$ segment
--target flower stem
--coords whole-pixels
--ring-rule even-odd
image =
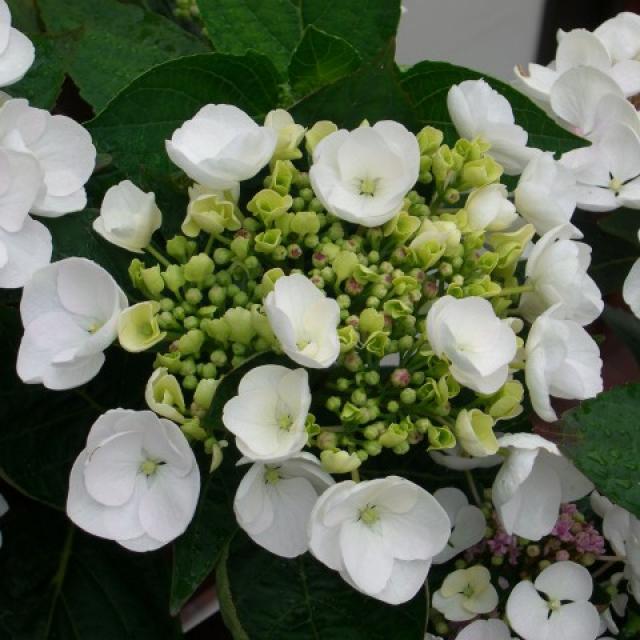
[[[464,473],[471,492],[474,500],[477,506],[480,507],[482,506],[482,501],[477,487],[472,474],[470,470],[465,470]]]
[[[166,267],[168,267],[170,263],[159,251],[150,244],[144,249],[151,255],[161,264]]]
[[[360,477],[359,470],[357,469],[355,469],[351,471],[351,477],[354,482],[360,482]]]

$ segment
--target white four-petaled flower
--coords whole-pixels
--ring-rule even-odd
[[[321,291],[306,277],[300,274],[280,277],[276,282],[274,288],[265,298],[264,307],[272,329],[287,356],[300,365],[310,368],[327,368],[337,360],[340,350],[337,328],[340,318],[340,310],[336,301],[328,297]]]
[[[309,175],[315,194],[329,212],[346,221],[369,227],[382,225],[399,213],[406,195],[416,183],[419,174],[420,154],[417,138],[401,124],[393,121],[380,121],[372,127],[362,126],[352,131],[338,130],[325,137],[315,148]]]
[[[451,362],[450,369],[452,375],[459,383],[481,393],[487,394],[495,392],[507,382],[509,364],[516,355],[516,337],[508,322],[497,317],[491,305],[487,300],[477,297],[458,299],[451,296],[443,296],[429,310],[426,321],[428,340],[434,352],[440,357],[445,357]]]
[[[236,436],[236,445],[242,454],[253,461],[275,461],[287,458],[301,451],[307,443],[307,435],[305,424],[311,402],[311,396],[306,369],[292,369],[276,365],[264,365],[252,369],[242,377],[238,387],[238,394],[225,404],[223,412],[223,421],[227,429]]]
[[[448,515],[431,494],[412,482],[396,476],[388,476],[381,479],[360,482],[344,481],[333,486],[320,497],[312,512],[309,527],[309,549],[315,557],[332,569],[338,571],[347,582],[365,594],[391,604],[399,604],[412,598],[423,585],[434,557],[445,547],[451,531]]]
[[[193,118],[187,121],[173,133],[171,140],[166,141],[167,152],[172,161],[191,178],[202,185],[214,189],[234,189],[238,182],[252,178],[269,162],[276,147],[277,134],[274,129],[257,125],[247,114],[237,107],[225,104],[214,105],[210,104],[201,108]]]
[[[68,258],[40,269],[25,286],[20,307],[21,316],[25,331],[18,353],[17,368],[18,375],[26,383],[40,383],[51,389],[69,389],[84,384],[96,375],[105,361],[104,351],[116,338],[119,314],[127,305],[126,296],[108,272],[92,261],[82,258]]]
[[[273,553],[283,557],[295,557],[305,552],[308,548],[308,540],[307,529],[311,512],[318,498],[334,482],[331,476],[321,469],[318,459],[308,453],[300,453],[281,462],[270,464],[256,463],[252,465],[238,486],[234,502],[234,510],[239,524],[256,543]]]
[[[459,622],[473,619],[479,614],[486,614],[494,610],[498,603],[498,593],[491,583],[491,575],[487,567],[476,565],[466,569],[456,570],[448,575],[443,582],[441,588],[434,593],[432,601],[433,607],[445,616],[447,620]]]
[[[133,551],[150,551],[165,545],[184,532],[194,514],[200,490],[200,473],[192,449],[178,426],[167,420],[159,418],[151,412],[114,409],[103,414],[93,425],[88,435],[86,448],[81,452],[72,468],[66,512],[74,523],[91,534],[112,540]]]
[[[520,536],[530,540],[538,540],[551,532],[557,520],[561,504],[575,501],[584,497],[593,489],[592,483],[565,458],[560,453],[556,445],[535,434],[523,433],[503,435],[498,441],[501,447],[508,450],[507,456],[493,483],[492,497],[497,513],[506,532]]]
[[[515,632],[525,640],[547,640],[551,639],[574,640],[595,640],[599,633],[600,621],[598,611],[594,605],[589,602],[593,588],[592,578],[587,568],[570,561],[561,561],[553,564],[542,571],[533,583],[527,580],[518,583],[511,592],[507,601],[506,612],[510,623]]]
[[[154,193],[145,193],[130,181],[126,180],[111,187],[105,194],[100,211],[100,215],[93,221],[93,229],[111,243],[129,251],[140,253],[149,243],[154,232],[161,227],[162,215],[156,204]]]

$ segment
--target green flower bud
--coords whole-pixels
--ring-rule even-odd
[[[141,274],[142,282],[151,296],[156,297],[160,295],[164,288],[164,281],[162,277],[159,265],[155,265],[155,266],[141,270]]]
[[[341,411],[340,416],[341,421],[345,423],[353,423],[360,424],[366,416],[362,408],[359,407],[350,402],[346,402]]]
[[[179,372],[181,367],[181,355],[178,351],[164,354],[157,354],[154,363],[154,367],[167,369],[169,372],[174,374]]]
[[[201,230],[211,234],[220,234],[226,229],[234,231],[242,227],[242,222],[237,214],[235,205],[231,198],[226,199],[219,194],[209,193],[197,197],[190,202],[187,209],[187,215],[181,227],[182,232],[189,237],[197,237]]]
[[[359,264],[358,257],[354,252],[348,251],[340,251],[332,261],[331,264],[335,272],[337,281],[339,283],[345,280],[351,276]]]
[[[376,456],[380,454],[382,450],[382,445],[378,442],[374,440],[369,440],[362,443],[363,448],[368,454],[370,456]]]
[[[397,243],[403,243],[409,238],[414,235],[421,225],[421,220],[417,217],[409,215],[406,211],[401,211],[399,214],[390,220],[384,225],[383,230],[385,237],[391,236]]]
[[[270,229],[255,236],[255,248],[256,252],[268,254],[272,253],[277,246],[279,246],[282,238],[282,233],[280,229]]]
[[[273,166],[272,172],[267,181],[268,186],[282,196],[286,196],[289,192],[295,175],[296,175],[297,171],[292,163],[286,160],[276,160]]]
[[[335,450],[338,442],[337,434],[329,431],[323,431],[316,437],[316,445],[319,449],[326,450]]]
[[[207,277],[213,274],[215,266],[211,257],[204,253],[199,254],[191,257],[188,262],[184,265],[183,270],[186,281],[201,285]]]
[[[384,328],[385,324],[384,314],[372,308],[367,308],[362,311],[360,315],[359,324],[360,329],[365,333],[370,334],[380,331]]]
[[[205,334],[199,329],[191,329],[177,340],[176,344],[178,351],[184,355],[199,353],[205,340]]]
[[[455,172],[455,161],[451,149],[446,145],[441,145],[438,150],[433,153],[431,171],[433,175],[439,183],[448,183]]]
[[[287,212],[292,206],[293,200],[290,195],[282,195],[271,189],[263,189],[255,195],[247,205],[247,209],[263,221],[265,225],[269,226],[280,216]]]
[[[196,403],[204,410],[208,410],[212,403],[215,393],[220,381],[219,380],[203,379],[198,382],[193,398]]]
[[[342,327],[338,330],[338,334],[340,345],[340,352],[345,353],[351,351],[358,345],[359,339],[359,334],[352,325],[346,325],[348,326]]]
[[[384,313],[395,320],[410,315],[413,311],[412,306],[399,299],[392,299],[385,302],[383,306]]]
[[[386,348],[389,343],[389,338],[388,333],[381,331],[375,331],[370,334],[365,343],[364,346],[367,351],[381,358],[385,355]]]
[[[449,428],[445,426],[441,427],[430,425],[427,429],[427,437],[430,445],[427,450],[436,450],[449,449],[455,447],[456,443],[456,440],[454,435]]]
[[[121,312],[118,322],[118,335],[121,346],[126,350],[132,352],[140,352],[148,349],[167,337],[165,332],[160,331],[157,315],[160,309],[159,303],[155,301],[146,301],[132,306]]]
[[[416,393],[415,389],[411,388],[404,388],[400,394],[400,399],[403,404],[412,404],[416,402]]]
[[[261,283],[263,287],[264,291],[265,298],[267,294],[273,290],[276,282],[280,277],[284,276],[284,272],[280,267],[270,269],[263,275]]]
[[[231,341],[245,345],[249,345],[256,334],[252,321],[252,316],[250,311],[244,308],[236,307],[227,310],[223,317],[230,329],[230,337]]]
[[[276,109],[269,112],[265,119],[265,127],[275,130],[277,134],[277,142],[273,157],[274,160],[292,160],[302,158],[302,153],[298,148],[304,136],[306,131],[304,127],[295,123],[291,115],[286,111],[282,109]]]
[[[524,389],[522,384],[518,381],[513,380],[506,383],[494,398],[487,408],[489,415],[496,420],[501,419],[510,419],[522,413],[522,403],[524,395]]]
[[[444,136],[443,132],[430,126],[426,126],[417,134],[416,138],[417,138],[421,155],[431,155],[439,148],[443,141]]]
[[[346,450],[323,450],[320,455],[322,466],[327,473],[333,473],[338,474],[345,473],[349,473],[360,467],[362,462],[356,453],[349,454]]]
[[[401,443],[392,448],[392,451],[397,455],[403,455],[409,452],[410,448],[410,443],[407,441],[405,441]]]
[[[386,431],[379,436],[378,441],[380,445],[386,448],[393,448],[405,441],[408,436],[408,431],[404,426],[397,423],[391,423]]]
[[[307,151],[311,156],[317,144],[324,138],[330,134],[338,130],[337,125],[330,121],[317,121],[307,132],[305,136],[306,146]]]
[[[134,287],[141,291],[145,296],[150,297],[151,296],[147,289],[142,276],[142,272],[145,267],[144,263],[138,258],[134,258],[131,262],[128,268],[128,275]]]
[[[504,169],[490,156],[484,156],[483,158],[465,163],[462,172],[460,185],[458,187],[460,191],[467,191],[470,189],[482,187],[499,181]]]
[[[294,214],[291,224],[291,231],[300,235],[317,234],[320,229],[320,221],[317,213],[310,211],[300,211]]]
[[[244,260],[248,255],[250,243],[249,239],[243,236],[236,236],[232,241],[230,245],[230,249],[233,253],[236,256],[242,260]]]
[[[497,453],[499,446],[495,435],[493,431],[494,421],[492,417],[484,413],[478,409],[467,410],[463,408],[457,416],[455,427],[455,433],[457,440],[465,451],[472,456],[483,457]]]
[[[277,340],[272,330],[271,325],[266,315],[262,310],[261,305],[255,304],[251,306],[250,312],[251,314],[252,327],[256,334],[265,340],[269,344],[277,344]]]
[[[200,426],[199,418],[195,417],[183,423],[180,428],[187,438],[191,440],[203,441],[207,438],[207,434],[205,430]]]
[[[192,254],[191,245],[185,236],[175,236],[166,242],[166,250],[169,255],[180,263],[186,262]]]
[[[197,367],[193,358],[188,358],[181,363],[179,374],[184,377],[191,375],[194,375]]]

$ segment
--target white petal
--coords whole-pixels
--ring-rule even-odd
[[[457,640],[511,640],[511,637],[508,626],[501,620],[492,619],[488,620],[479,620],[475,621],[463,629],[457,636]]]
[[[515,586],[511,592],[507,601],[506,610],[510,625],[517,634],[527,640],[545,640],[561,636],[548,635],[548,623],[549,609],[547,603],[540,596],[531,582],[527,581],[522,581]],[[578,640],[578,638],[572,639],[566,638],[566,640]]]
[[[595,606],[588,602],[573,602],[568,604],[561,606],[559,610],[553,612],[548,622],[547,631],[549,638],[566,638],[566,640],[595,640],[598,635],[599,629],[599,615]]]
[[[593,591],[593,581],[588,570],[583,566],[571,561],[561,561],[553,564],[542,571],[536,579],[534,585],[536,589],[546,594],[552,599],[576,601],[590,599]]]
[[[30,154],[5,149],[0,151],[0,213],[0,228],[8,232],[17,232],[23,227],[29,211],[36,199],[42,184],[42,175],[37,160]]]
[[[35,50],[33,45],[27,37],[16,29],[11,28],[9,32],[8,41],[7,45],[0,54],[0,86],[4,87],[15,83],[22,79],[33,63],[35,55]]]
[[[52,255],[52,243],[51,234],[45,226],[28,217],[19,231],[10,234],[0,229],[0,288],[16,288],[23,287],[37,271],[49,263]]]
[[[633,265],[624,282],[623,289],[623,297],[625,301],[629,306],[634,315],[640,318],[640,258]]]

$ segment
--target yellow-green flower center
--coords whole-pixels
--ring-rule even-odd
[[[365,524],[369,526],[373,525],[378,521],[380,517],[378,513],[377,509],[375,505],[367,505],[365,508],[360,510],[359,515],[359,519]]]

